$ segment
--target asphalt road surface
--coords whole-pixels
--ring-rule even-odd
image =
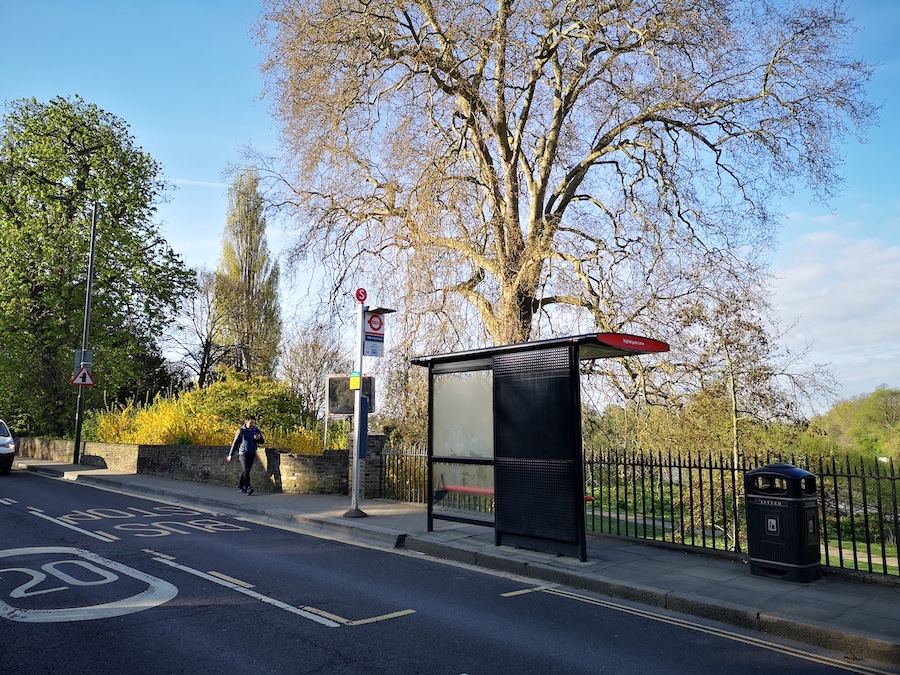
[[[0,671],[3,675],[62,674],[234,674],[278,673],[480,675],[498,674],[655,673],[873,673],[890,671],[719,625],[556,586],[538,586],[526,580],[479,571],[409,553],[387,551],[315,537],[193,507],[145,499],[18,471],[0,481]]]

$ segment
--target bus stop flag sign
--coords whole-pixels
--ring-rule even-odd
[[[383,356],[384,346],[384,338],[385,322],[382,314],[374,312],[366,312],[364,322],[365,337],[364,338],[364,355],[367,356],[379,357]]]

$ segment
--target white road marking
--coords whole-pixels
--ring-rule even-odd
[[[150,549],[143,549],[143,553],[144,552],[156,557],[164,558],[168,560],[174,560],[175,558],[162,553],[160,553]]]
[[[501,597],[507,598],[536,592],[540,592],[546,590],[551,589],[556,587],[556,585],[543,585],[510,592],[501,594]]]
[[[107,535],[100,534],[86,530],[46,515],[34,509],[28,509],[31,514],[72,530],[89,536],[103,542],[109,543],[118,540]]]
[[[383,547],[356,541],[349,541],[330,535],[306,530],[300,526],[275,523],[247,516],[236,516],[235,520],[289,532],[354,546],[373,550],[384,551]],[[336,622],[345,626],[355,626],[368,624],[414,614],[415,610],[409,609],[360,620],[350,620],[310,606],[303,606],[301,609]],[[422,553],[399,550],[392,550],[391,554],[402,555],[409,557],[421,557]],[[450,561],[437,561],[451,565],[457,565],[457,563]],[[458,566],[468,567],[464,564],[459,562]],[[479,571],[485,571],[479,567]]]
[[[341,624],[331,620],[266,596],[252,590],[226,580],[163,558],[154,558],[154,560],[193,575],[226,587],[307,619],[328,627],[337,627]]]
[[[355,620],[350,620],[328,612],[309,606],[303,606],[301,609],[308,611],[319,616],[325,617],[345,626],[356,626],[374,623],[409,615],[415,613],[415,610],[404,610],[365,619]]]
[[[415,610],[403,610],[401,611],[395,612],[366,619],[356,620],[345,620],[345,625],[352,626],[364,625],[401,617],[415,613]]]
[[[369,618],[357,620],[350,620],[322,610],[309,606],[296,607],[251,590],[253,585],[212,570],[207,573],[177,563],[171,558],[167,556],[153,558],[157,561],[193,575],[221,585],[272,605],[329,627],[364,625],[401,617],[415,613],[415,610],[404,610]],[[154,554],[149,549],[145,551]]]
[[[55,561],[57,566],[63,562],[78,563],[80,559],[91,561],[83,566],[95,565],[101,569],[110,570],[147,584],[149,589],[127,598],[98,605],[55,609],[33,610],[13,607],[0,599],[0,617],[18,622],[41,623],[79,621],[115,617],[133,613],[159,606],[176,597],[179,590],[170,583],[85,550],[69,547],[32,547],[0,551],[0,559],[33,555],[38,556],[58,555],[73,557],[77,560]],[[119,576],[107,571],[103,571],[100,580],[89,584],[82,581],[80,585],[97,585],[114,582]],[[75,578],[57,572],[57,578],[77,582]],[[38,581],[38,577],[32,574],[33,580]],[[45,564],[42,569],[53,568]],[[19,571],[23,568],[13,568]],[[46,575],[40,574],[41,579]]]

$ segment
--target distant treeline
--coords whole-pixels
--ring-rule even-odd
[[[838,455],[900,458],[900,389],[879,388],[874,392],[837,403],[826,413],[803,422],[769,421],[732,414],[724,397],[702,392],[690,398],[678,411],[659,407],[647,408],[609,406],[601,412],[588,412],[585,416],[585,449],[637,449],[653,452],[733,452],[737,437],[736,452],[747,454],[774,452],[812,457]]]

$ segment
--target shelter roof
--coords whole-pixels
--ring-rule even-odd
[[[459,352],[415,357],[410,362],[416,365],[425,366],[433,364],[484,359],[497,355],[528,351],[549,349],[573,345],[578,345],[578,356],[580,360],[589,360],[665,352],[669,350],[669,344],[654,339],[626,334],[614,333],[593,333],[584,335],[565,337],[508,345],[497,346]]]

